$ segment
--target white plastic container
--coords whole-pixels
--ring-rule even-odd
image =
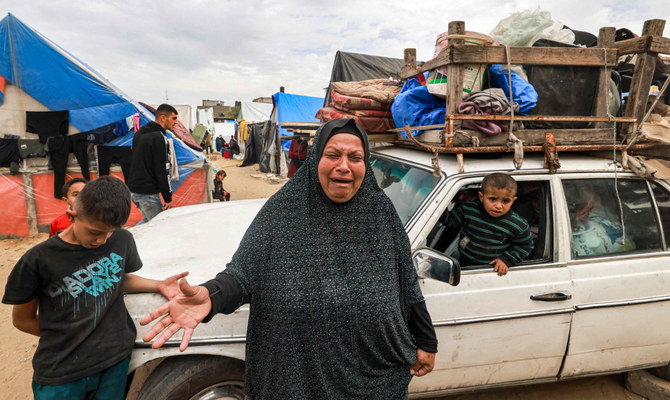
[[[464,64],[464,73],[463,92],[467,94],[481,90],[482,87],[484,74],[487,64]],[[430,71],[428,77],[426,84],[429,92],[435,96],[444,99],[447,93],[447,67],[445,66]],[[484,34],[474,32],[466,31],[464,35],[459,35],[459,38],[463,38],[466,45],[495,45],[499,43],[496,40]],[[447,47],[450,36],[447,31],[437,36],[434,57],[439,54],[441,50]]]

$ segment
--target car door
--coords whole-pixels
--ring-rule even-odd
[[[487,265],[462,270],[460,284],[456,287],[431,279],[421,279],[420,284],[438,336],[439,350],[433,372],[425,377],[412,379],[409,392],[432,392],[436,394],[447,393],[458,388],[495,386],[510,382],[539,381],[556,380],[567,346],[573,309],[571,297],[572,287],[569,272],[564,263],[559,261],[557,251],[558,245],[554,231],[557,206],[553,200],[552,178],[546,175],[519,175],[514,177],[521,186],[540,188],[540,193],[535,193],[536,201],[526,202],[527,206],[534,207],[541,218],[531,223],[538,228],[536,234],[542,248],[529,260],[518,266],[512,267],[506,276],[500,277]],[[445,200],[424,211],[432,214],[430,221],[420,232],[410,232],[410,238],[414,238],[413,248],[439,243],[434,236],[440,230],[438,218],[456,197],[470,190],[475,190],[484,176],[473,176],[445,186],[444,193],[438,196]],[[519,192],[517,201],[522,202],[522,196]]]
[[[572,256],[568,266],[573,284],[573,300],[577,311],[573,317],[569,347],[560,377],[575,377],[663,364],[670,361],[670,260],[668,249],[668,236],[670,232],[670,191],[659,183],[642,179],[608,176],[595,178],[592,174],[561,179],[572,227],[567,233],[570,237]]]

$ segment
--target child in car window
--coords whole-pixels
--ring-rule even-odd
[[[458,244],[461,265],[472,265],[491,264],[496,272],[501,276],[505,275],[510,267],[516,265],[528,257],[533,248],[533,238],[527,221],[510,209],[516,199],[517,185],[515,180],[508,175],[501,173],[493,173],[485,177],[481,185],[481,189],[478,193],[478,200],[468,201],[458,204],[454,208],[447,216],[445,224],[448,228],[462,229]]]

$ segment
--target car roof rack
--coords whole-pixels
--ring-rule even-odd
[[[554,173],[560,166],[558,152],[587,152],[604,151],[621,152],[617,156],[626,167],[629,156],[634,155],[670,160],[670,144],[650,140],[641,129],[651,113],[646,111],[654,71],[659,54],[670,54],[670,39],[662,36],[666,20],[655,19],[646,21],[640,37],[615,42],[615,27],[600,28],[597,46],[592,48],[570,47],[542,47],[472,46],[464,44],[465,24],[462,20],[449,22],[449,43],[434,58],[417,67],[416,49],[408,48],[404,51],[404,65],[400,75],[403,80],[436,68],[447,68],[445,124],[425,126],[404,126],[379,134],[369,134],[370,141],[391,143],[397,146],[414,148],[436,154],[455,154],[461,166],[463,154],[484,153],[514,153],[514,164],[519,169],[525,152],[544,152],[545,167]],[[598,80],[592,116],[512,115],[481,115],[459,114],[457,109],[463,98],[464,67],[468,64],[493,64],[551,66],[574,66],[599,68]],[[618,58],[623,55],[635,55],[637,59],[623,115],[615,117],[607,112],[611,69],[617,65]],[[508,121],[512,127],[515,121],[558,122],[580,122],[588,124],[589,128],[577,129],[515,129],[494,137],[475,130],[462,129],[463,120],[486,121]],[[282,128],[292,131],[296,137],[312,134],[322,123],[283,122]],[[666,90],[670,81],[669,75],[656,101]],[[412,132],[423,131],[420,137]],[[285,141],[293,137],[281,137]]]

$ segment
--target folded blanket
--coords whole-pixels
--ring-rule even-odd
[[[364,128],[369,133],[378,133],[387,131],[395,128],[392,118],[380,118],[356,116],[356,115],[344,112],[331,107],[320,108],[315,117],[324,122],[339,118],[352,118]]]
[[[375,100],[381,103],[392,103],[394,98],[400,91],[401,87],[386,79],[373,79],[369,80],[348,82],[332,82],[331,84],[333,89],[339,93],[348,96],[366,98]]]
[[[345,95],[341,94],[334,90],[331,91],[332,103],[349,109],[364,110],[379,110],[386,111],[391,109],[391,103],[382,103],[372,99],[365,98]]]
[[[351,109],[331,102],[330,106],[341,111],[361,117],[389,118],[392,118],[392,114],[391,111],[373,110],[365,110]]]
[[[485,115],[505,115],[510,114],[510,105],[503,90],[498,88],[494,88],[472,93],[465,97],[462,102],[458,107],[459,114]],[[509,121],[464,120],[462,124],[463,128],[468,129],[477,130],[489,135],[494,136],[509,129]],[[518,113],[518,104],[514,103],[515,113]]]

